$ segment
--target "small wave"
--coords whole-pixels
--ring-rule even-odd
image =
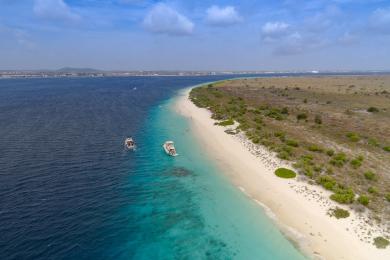
[[[263,203],[256,199],[253,200],[264,209],[268,217],[269,217],[274,220],[277,220],[277,217],[275,213],[267,206]]]

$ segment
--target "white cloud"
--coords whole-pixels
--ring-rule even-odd
[[[151,32],[164,34],[171,35],[188,35],[192,33],[194,28],[194,24],[186,17],[167,5],[163,3],[159,3],[154,6],[147,14],[143,21],[143,25],[147,30]]]
[[[262,36],[263,40],[268,41],[273,41],[283,37],[289,34],[290,32],[290,25],[286,23],[282,22],[268,22],[262,26],[261,31]]]
[[[322,48],[329,43],[324,39],[315,34],[309,33],[301,28],[294,27],[287,23],[283,22],[268,22],[262,26],[261,31],[261,35],[263,43],[269,45],[273,49],[272,54],[282,56],[300,54],[306,52]]]
[[[386,34],[390,34],[390,8],[385,9],[381,8],[379,8],[372,13],[370,20],[370,27],[377,32]]]
[[[342,11],[336,6],[329,6],[322,10],[304,19],[304,26],[307,31],[314,33],[320,33],[332,28],[335,25],[339,25],[338,20],[341,16],[342,15]]]
[[[236,10],[235,7],[231,6],[222,7],[216,6],[214,5],[207,9],[207,15],[206,20],[210,25],[221,26],[227,26],[236,24],[242,21],[242,19]]]
[[[331,27],[332,23],[332,21],[333,20],[329,19],[321,14],[317,14],[317,15],[307,18],[306,17],[305,24],[305,29],[313,33],[319,33],[324,31]]]
[[[296,32],[293,33],[288,35],[284,38],[278,43],[276,45],[273,51],[273,54],[281,56],[301,54],[301,53],[305,53],[321,49],[327,46],[331,43],[325,38],[312,35],[303,34]]]
[[[273,53],[277,55],[290,55],[302,53],[304,49],[303,39],[301,35],[302,34],[300,34],[296,32],[286,36],[280,44],[274,49]]]
[[[41,18],[51,20],[59,20],[71,22],[76,22],[80,20],[81,19],[80,15],[79,15],[71,10],[69,6],[62,0],[35,0],[33,10],[35,14],[36,15]]]

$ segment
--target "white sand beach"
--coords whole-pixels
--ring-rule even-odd
[[[390,259],[390,249],[377,249],[372,243],[374,237],[385,234],[383,228],[371,223],[365,214],[356,214],[350,210],[351,216],[345,219],[337,219],[327,215],[328,209],[337,205],[329,199],[329,192],[318,186],[309,184],[298,179],[281,179],[274,175],[274,170],[282,166],[290,167],[281,161],[273,154],[262,147],[248,142],[242,134],[230,135],[224,132],[225,127],[215,125],[208,110],[196,107],[188,98],[189,89],[178,99],[176,106],[177,111],[190,120],[193,132],[209,157],[216,161],[222,172],[226,174],[232,182],[250,198],[259,203],[274,220],[286,236],[296,241],[302,251],[309,256],[320,259]]]

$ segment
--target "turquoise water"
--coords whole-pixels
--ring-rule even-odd
[[[263,209],[231,184],[228,180],[205,155],[190,129],[188,120],[174,111],[175,99],[171,99],[152,111],[150,119],[146,125],[143,140],[148,141],[139,147],[136,153],[143,154],[144,150],[148,149],[144,163],[140,168],[157,174],[151,175],[145,185],[149,185],[145,203],[141,203],[134,213],[134,204],[123,214],[138,214],[143,213],[145,223],[149,222],[150,226],[144,226],[135,241],[130,247],[133,252],[132,257],[139,259],[252,259],[305,259],[280,232],[266,215]],[[180,156],[173,158],[165,155],[160,144],[165,140],[173,140]],[[152,201],[150,198],[150,189],[156,190]],[[131,179],[129,186],[134,184],[134,179]],[[142,178],[145,182],[145,173]]]
[[[181,89],[198,84],[228,78],[232,76],[178,77],[79,78],[28,79],[0,80],[0,206],[0,259],[78,259],[300,259],[304,258],[277,229],[259,206],[234,187],[207,157],[197,143],[186,119],[173,111],[174,97]],[[174,140],[180,155],[174,159],[163,152],[162,143],[166,140]],[[134,153],[123,149],[123,139],[131,134],[135,139],[139,148]]]

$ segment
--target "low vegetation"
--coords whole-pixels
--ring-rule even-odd
[[[296,173],[293,171],[289,169],[283,168],[279,168],[275,171],[275,175],[281,178],[294,178],[296,177]]]
[[[348,210],[345,210],[341,208],[337,207],[333,208],[331,208],[328,212],[329,215],[337,218],[338,219],[342,218],[346,218],[350,216],[350,214]]]
[[[375,107],[369,107],[367,110],[368,112],[375,113],[379,112],[379,109]]]
[[[323,148],[318,146],[319,145],[310,145],[308,148],[309,151],[322,153],[324,150]]]
[[[334,154],[334,150],[330,149],[326,151],[326,154],[330,157],[332,157]]]
[[[386,88],[390,88],[390,77],[379,77],[367,77],[273,78],[228,80],[193,89],[190,94],[190,98],[197,106],[207,108],[212,112],[212,117],[221,125],[238,125],[237,129],[232,129],[232,134],[240,132],[255,144],[261,145],[276,153],[280,159],[290,161],[295,169],[293,177],[298,174],[309,182],[317,184],[332,192],[330,198],[341,204],[355,204],[355,209],[365,206],[379,217],[390,221],[390,197],[389,192],[390,174],[386,174],[390,161],[389,153],[390,127],[390,92]],[[349,90],[353,84],[354,91]]]
[[[296,117],[298,121],[301,120],[306,120],[307,118],[307,114],[305,113],[301,113],[296,116]]]
[[[221,126],[225,126],[234,125],[234,120],[230,119],[224,121],[217,123],[217,124]]]
[[[365,179],[369,180],[370,181],[375,181],[377,178],[376,174],[371,171],[366,171],[364,174]]]
[[[330,161],[330,164],[334,165],[332,166],[341,167],[345,165],[345,164],[348,160],[346,154],[342,152],[335,154]]]
[[[315,115],[314,121],[315,123],[320,125],[321,123],[322,125],[322,119],[321,115]]]
[[[360,141],[361,137],[360,138],[359,134],[352,132],[350,132],[346,134],[346,136],[349,140],[349,141],[353,142],[357,142]]]
[[[359,168],[361,166],[364,159],[362,156],[358,156],[358,157],[350,161],[351,166],[355,169]]]
[[[387,247],[388,245],[389,247],[390,241],[383,237],[377,237],[375,238],[374,239],[374,244],[377,248],[382,249],[388,248]]]
[[[299,146],[299,144],[296,140],[288,139],[290,140],[286,140],[285,142],[288,146],[297,147]]]
[[[341,187],[337,187],[332,191],[336,192],[330,196],[331,199],[341,204],[350,204],[354,202],[355,195],[352,189],[350,188]]]
[[[368,196],[364,195],[360,195],[358,199],[358,202],[363,205],[366,206],[369,204],[370,200]]]
[[[372,186],[368,188],[368,192],[372,194],[377,194],[378,193],[378,189],[375,187]]]

